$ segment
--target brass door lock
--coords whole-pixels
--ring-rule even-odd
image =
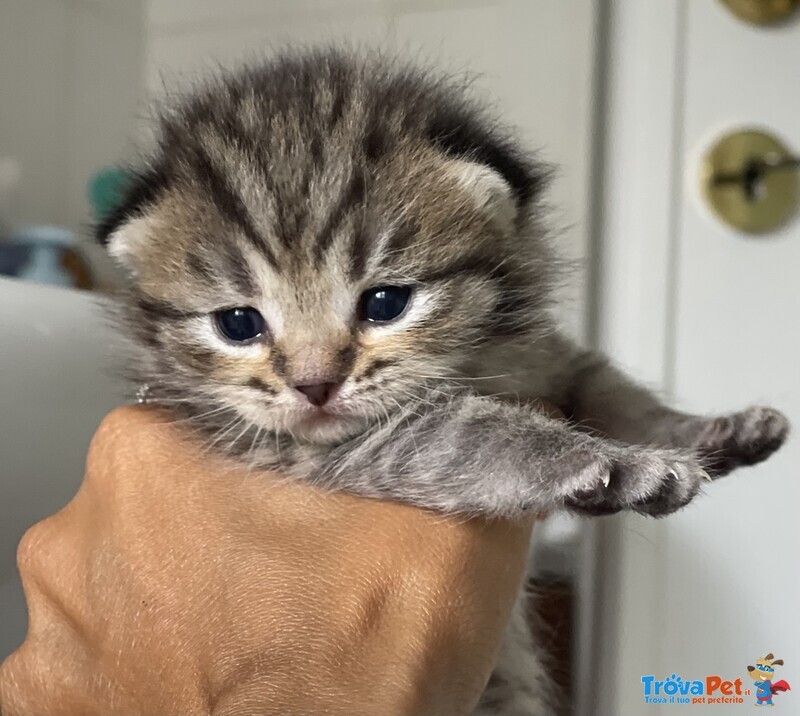
[[[747,22],[758,25],[770,25],[784,20],[794,13],[800,3],[800,0],[720,0],[728,9],[739,18]]]
[[[775,230],[787,222],[797,210],[800,200],[800,157],[793,155],[783,143],[772,135],[762,131],[746,130],[726,134],[712,146],[703,159],[702,168],[702,193],[713,211],[724,223],[746,233],[761,234]]]

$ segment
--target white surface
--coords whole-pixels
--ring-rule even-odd
[[[82,477],[85,454],[91,435],[104,414],[123,399],[118,390],[120,383],[111,377],[108,356],[109,332],[90,295],[67,290],[43,287],[7,279],[0,279],[0,458],[0,660],[14,649],[25,635],[26,613],[15,565],[16,546],[23,532],[32,524],[62,507],[72,496]]]
[[[0,157],[14,158],[20,166],[20,180],[0,219],[2,225],[52,224],[66,227],[83,236],[91,220],[86,183],[98,170],[120,161],[126,154],[137,127],[142,94],[144,50],[144,0],[72,0],[0,0]],[[107,275],[109,266],[101,261],[102,252],[95,250],[91,254]]]
[[[715,135],[734,126],[759,124],[770,127],[800,151],[796,68],[800,65],[800,22],[764,30],[738,22],[717,2],[640,3],[636,0],[614,0],[618,23],[614,35],[626,64],[614,90],[623,101],[612,109],[612,145],[629,147],[630,154],[610,152],[605,231],[606,253],[602,342],[642,376],[667,389],[681,406],[700,411],[727,410],[758,402],[774,404],[800,425],[800,383],[797,370],[800,346],[795,317],[800,306],[800,287],[795,275],[800,264],[800,223],[761,240],[740,236],[711,219],[697,195],[698,157]],[[791,683],[800,662],[799,579],[792,552],[800,540],[797,442],[793,441],[772,461],[711,486],[706,497],[679,514],[657,523],[628,518],[608,522],[604,530],[609,572],[605,588],[597,686],[601,713],[619,716],[672,712],[685,707],[644,705],[640,676],[653,673],[660,679],[675,672],[688,680],[714,674],[746,681],[746,666],[770,650],[787,662],[786,672],[777,672]],[[794,713],[790,694],[777,698],[777,706]],[[737,707],[717,707],[722,714]]]

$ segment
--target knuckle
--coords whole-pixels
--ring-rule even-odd
[[[80,651],[57,639],[55,644],[50,636],[33,636],[29,635],[21,647],[7,658],[0,668],[0,708],[3,716],[72,716],[76,714],[86,715],[98,713],[93,709],[87,708],[92,698],[87,698],[92,690],[92,681],[81,664],[76,665],[81,659]]]
[[[74,552],[74,534],[65,527],[57,515],[34,525],[23,536],[17,548],[17,564],[27,603],[29,637],[49,628],[63,619],[63,614],[66,610],[75,617],[85,600],[82,561]]]
[[[36,685],[34,675],[38,673],[37,658],[27,641],[0,665],[0,706],[3,716],[21,716],[34,713],[34,708],[43,705],[40,703],[34,705],[39,699],[40,690]]]
[[[48,518],[30,527],[25,533],[18,544],[16,556],[17,566],[21,576],[32,576],[47,568],[45,557],[51,550],[52,544],[52,533],[51,526],[53,518]]]

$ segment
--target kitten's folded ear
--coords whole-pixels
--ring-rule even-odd
[[[149,239],[155,232],[155,218],[148,215],[141,215],[129,218],[112,230],[105,238],[106,247],[108,252],[120,266],[135,275]]]
[[[511,228],[517,216],[518,210],[516,198],[512,188],[504,178],[495,170],[483,164],[464,160],[453,160],[450,164],[450,168],[460,184],[470,195],[477,204],[479,209],[485,212],[500,226],[504,228]]]
[[[95,238],[106,247],[110,255],[124,268],[135,273],[138,260],[144,250],[147,237],[153,234],[155,221],[151,216],[158,198],[167,184],[167,175],[157,167],[153,166],[138,170],[127,170],[128,181],[123,197],[111,212],[107,214],[95,228]]]

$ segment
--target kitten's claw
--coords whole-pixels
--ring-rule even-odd
[[[779,412],[770,408],[756,407],[726,417],[703,420],[692,452],[636,446],[625,446],[599,440],[593,442],[594,461],[579,472],[578,486],[566,481],[572,491],[563,497],[566,507],[591,514],[607,514],[627,509],[655,516],[667,515],[688,504],[700,490],[701,485],[729,472],[739,466],[755,464],[765,459],[781,446],[787,437],[789,426],[787,419]],[[603,486],[599,488],[598,477]]]
[[[595,444],[595,460],[580,472],[576,481],[568,481],[571,492],[564,496],[565,505],[574,510],[592,515],[609,514],[627,509],[655,516],[669,514],[688,504],[700,490],[701,484],[710,478],[693,456],[676,450],[631,446],[621,446],[597,440]]]

